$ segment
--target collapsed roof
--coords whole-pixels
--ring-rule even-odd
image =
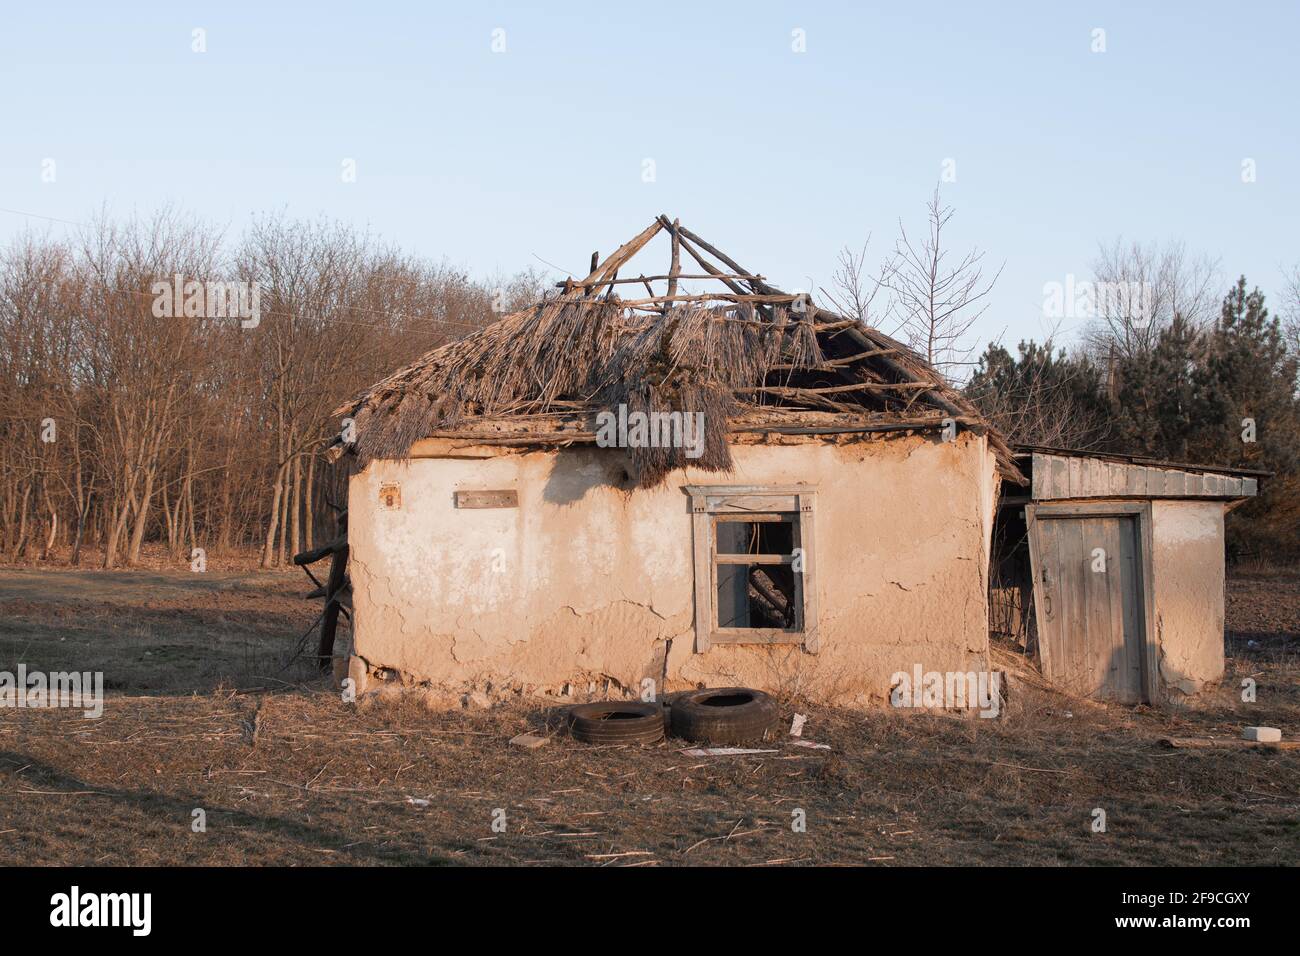
[[[630,448],[637,485],[651,487],[674,469],[689,466],[722,472],[732,467],[728,435],[746,431],[824,434],[939,429],[946,419],[988,437],[1003,476],[1023,481],[1003,438],[922,357],[885,334],[814,304],[808,295],[782,292],[684,227],[663,215],[593,268],[585,279],[560,283],[555,295],[458,340],[431,351],[334,411],[354,421],[354,451],[361,466],[373,459],[405,459],[416,441],[428,437],[458,437],[486,444],[561,446],[595,440],[594,416],[625,404],[629,412],[703,412],[705,437],[703,457],[688,460],[684,448]],[[666,274],[618,277],[632,257],[662,231],[671,239],[671,261]],[[643,286],[647,295],[621,299],[618,287]],[[683,250],[704,272],[682,273]],[[683,282],[710,282],[707,291],[685,292]]]

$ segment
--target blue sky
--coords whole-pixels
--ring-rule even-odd
[[[1282,270],[1300,263],[1300,153],[1294,44],[1300,20],[1297,3],[854,4],[848,3],[364,3],[227,3],[27,4],[9,6],[0,33],[0,208],[0,231],[0,242],[30,227],[58,236],[69,227],[34,217],[84,221],[103,205],[121,215],[174,203],[237,233],[254,212],[341,218],[423,256],[449,260],[481,276],[551,263],[582,274],[593,249],[607,253],[664,211],[779,285],[812,288],[829,280],[838,248],[874,236],[868,255],[873,264],[891,247],[900,217],[917,230],[945,159],[954,159],[957,179],[942,190],[956,210],[949,241],[957,252],[976,244],[1005,269],[977,330],[982,339],[1043,337],[1043,284],[1088,275],[1100,241],[1173,239],[1221,261],[1224,282],[1240,273],[1272,295],[1280,291]],[[193,29],[206,30],[206,53],[191,51]],[[1241,182],[1244,158],[1256,162],[1257,182]],[[341,181],[343,159],[356,160],[356,182]],[[44,159],[55,159],[56,181],[41,182]],[[1096,28],[1105,30],[1105,53],[1091,52]],[[792,51],[794,30],[804,31],[807,52]],[[642,181],[646,158],[655,162],[655,182]],[[497,29],[504,30],[505,53],[491,50]]]

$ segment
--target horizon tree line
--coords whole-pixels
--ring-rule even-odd
[[[479,280],[445,262],[429,262],[337,222],[260,215],[235,239],[167,207],[149,218],[97,219],[67,240],[26,233],[0,251],[0,557],[8,561],[93,560],[105,568],[140,565],[146,544],[160,546],[179,564],[196,553],[256,552],[262,567],[274,567],[334,536],[346,478],[325,462],[324,447],[339,433],[332,409],[407,362],[554,291],[535,269]],[[1238,553],[1300,553],[1300,404],[1296,386],[1300,349],[1300,267],[1284,292],[1284,323],[1241,278],[1220,296],[1214,263],[1188,255],[1181,245],[1112,244],[1093,263],[1093,280],[1149,289],[1141,319],[1107,302],[1073,343],[1023,341],[1014,355],[997,341],[977,353],[971,330],[1001,269],[986,277],[980,250],[950,258],[942,237],[952,213],[936,193],[927,206],[927,228],[913,238],[900,223],[898,240],[875,276],[864,278],[866,250],[842,252],[825,296],[842,313],[904,338],[941,372],[958,381],[984,414],[1014,443],[1111,451],[1274,471],[1260,498],[1240,510],[1231,544]],[[215,287],[229,301],[241,286],[255,288],[255,316],[203,308],[202,292]]]

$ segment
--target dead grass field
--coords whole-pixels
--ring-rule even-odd
[[[534,864],[639,865],[930,864],[1292,864],[1300,851],[1300,752],[1166,751],[1156,741],[1167,735],[1236,735],[1248,722],[1278,725],[1290,738],[1300,734],[1300,573],[1255,573],[1229,582],[1229,679],[1194,708],[1175,712],[1097,706],[1065,698],[1024,679],[1014,682],[1005,716],[998,720],[810,709],[804,738],[832,746],[825,752],[774,744],[774,755],[691,759],[675,739],[655,748],[591,748],[559,734],[535,752],[508,747],[508,738],[527,729],[543,732],[555,716],[535,702],[438,715],[409,700],[357,712],[302,665],[285,666],[285,653],[313,618],[301,574],[0,570],[0,669],[103,670],[111,690],[103,718],[86,721],[78,711],[0,710],[0,864]],[[1245,675],[1259,682],[1258,703],[1241,704],[1237,687]],[[1090,832],[1095,807],[1107,811],[1107,833]],[[194,809],[206,811],[207,832],[190,829]],[[806,812],[806,833],[790,828],[796,809]],[[497,809],[505,810],[506,832],[491,827]]]

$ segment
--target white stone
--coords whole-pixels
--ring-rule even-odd
[[[1261,742],[1280,742],[1282,738],[1281,730],[1277,728],[1257,726],[1245,727],[1243,733],[1243,738],[1247,740]]]

